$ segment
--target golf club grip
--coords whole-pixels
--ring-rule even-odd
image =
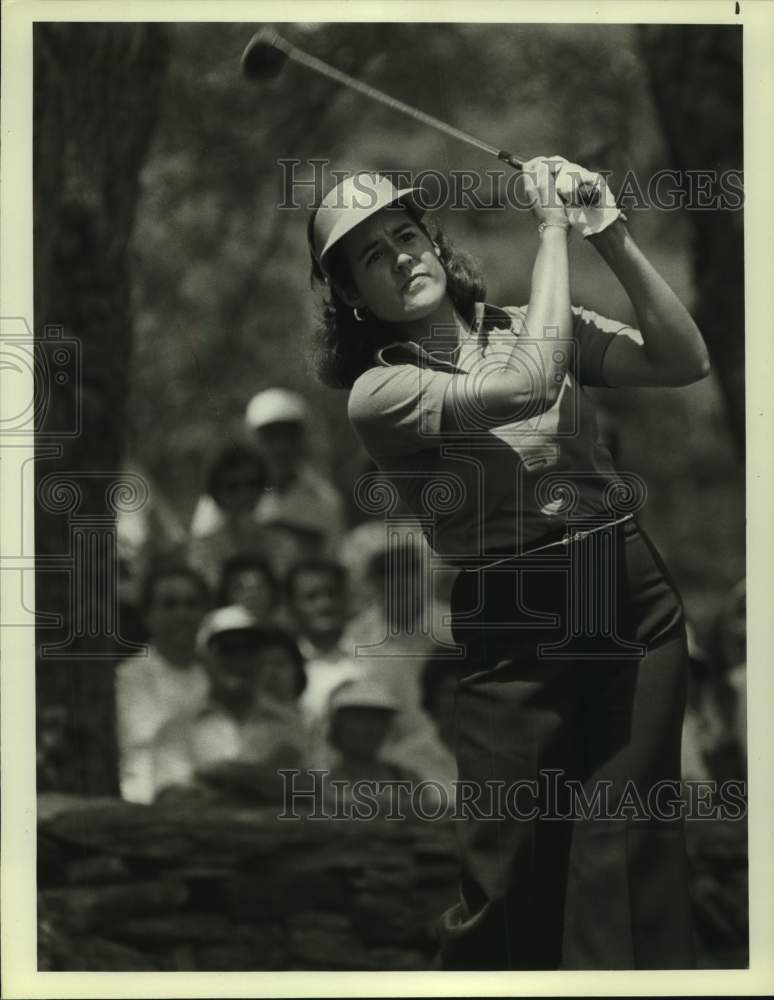
[[[584,182],[577,186],[577,192],[579,204],[588,207],[593,207],[598,203],[600,194],[599,189],[592,183],[588,182]],[[504,150],[500,150],[497,155],[499,159],[515,168],[519,172],[523,169],[523,161],[519,159],[516,155]]]

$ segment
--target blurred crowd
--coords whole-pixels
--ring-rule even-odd
[[[344,791],[356,780],[429,779],[450,794],[456,770],[452,746],[454,695],[458,659],[445,618],[448,612],[443,583],[428,571],[428,551],[419,527],[406,517],[388,539],[383,520],[364,516],[350,528],[342,495],[306,458],[313,415],[301,396],[275,387],[258,393],[247,404],[242,432],[223,441],[210,462],[187,532],[155,493],[147,509],[119,520],[122,635],[148,644],[147,655],[127,658],[116,670],[116,699],[121,795],[129,801],[147,803],[195,795],[247,798],[277,795],[279,768],[325,769]]]
[[[447,597],[453,574],[430,573],[431,558],[419,527],[404,510],[390,520],[390,535],[381,517],[347,513],[350,506],[309,458],[309,439],[315,416],[299,394],[271,387],[249,400],[240,432],[222,441],[205,469],[201,491],[187,529],[157,489],[144,509],[118,518],[122,636],[148,645],[147,654],[130,657],[116,669],[116,703],[121,795],[129,801],[147,803],[185,793],[237,796],[266,795],[279,768],[324,768],[343,782],[408,778],[434,781],[451,794],[456,772],[454,756],[454,696],[458,658],[449,630]],[[745,661],[745,585],[741,581],[725,599],[703,647],[689,626],[690,680],[683,743],[683,778],[702,781],[744,779],[746,767]],[[378,485],[378,473],[371,468],[369,478]]]

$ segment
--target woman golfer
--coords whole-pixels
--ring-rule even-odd
[[[445,969],[678,968],[693,964],[679,780],[680,741],[687,667],[682,603],[658,554],[632,515],[643,498],[635,477],[617,473],[596,437],[594,407],[583,386],[680,386],[702,379],[708,372],[707,348],[687,311],[634,242],[602,178],[554,156],[525,163],[521,181],[537,224],[539,243],[526,307],[485,304],[483,284],[471,262],[424,220],[418,189],[398,189],[383,175],[355,173],[327,193],[309,223],[313,276],[325,285],[320,376],[328,385],[349,388],[349,417],[365,448],[425,528],[435,553],[460,569],[451,599],[453,634],[463,651],[457,699],[458,808],[462,841],[461,898],[440,920],[441,953]],[[636,313],[639,331],[570,304],[568,238],[572,228],[589,238],[626,290]],[[594,207],[575,207],[577,180],[597,183],[601,196]]]

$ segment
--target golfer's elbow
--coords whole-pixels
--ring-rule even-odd
[[[533,376],[517,376],[510,369],[491,370],[482,381],[481,392],[483,408],[494,418],[510,421],[526,419],[544,412],[554,406],[557,400],[563,379]]]
[[[686,385],[701,381],[710,375],[711,369],[711,365],[709,357],[706,353],[694,363],[686,373]]]
[[[555,382],[546,378],[528,377],[522,371],[518,372],[508,368],[494,367],[453,380],[444,401],[442,417],[443,424],[446,429],[465,432],[473,430],[478,431],[533,418],[548,410],[556,403],[563,379]]]
[[[687,386],[703,380],[711,373],[711,362],[706,349],[696,352],[694,356],[685,360],[679,365],[671,364],[665,368],[664,384],[673,387]]]
[[[664,342],[652,336],[644,336],[644,348],[647,353],[657,347],[658,352],[656,366],[660,368],[664,374],[666,386],[686,386],[702,380],[710,374],[711,366],[709,351],[700,330],[691,316],[680,306],[684,315],[681,322],[666,324],[664,330]]]
[[[700,381],[709,376],[712,369],[710,356],[706,344],[702,338],[698,348],[694,368],[694,376],[693,381]]]

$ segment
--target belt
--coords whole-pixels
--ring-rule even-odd
[[[634,514],[628,514],[622,517],[587,530],[579,531],[567,535],[555,541],[529,549],[517,554],[503,556],[485,564],[465,569],[466,572],[480,572],[510,561],[548,549],[560,546],[565,546],[584,539],[595,532],[601,531],[632,519]]]

